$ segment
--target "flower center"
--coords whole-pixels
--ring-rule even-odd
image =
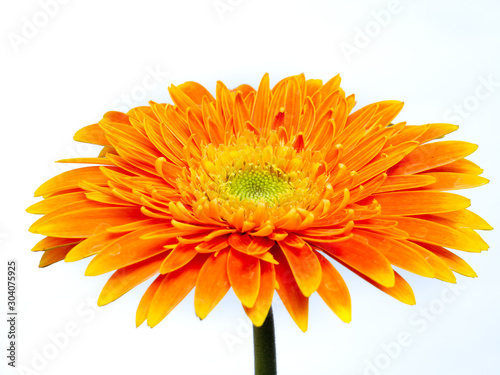
[[[242,200],[249,200],[256,203],[262,200],[271,204],[278,202],[283,195],[287,195],[292,193],[292,188],[286,179],[286,176],[282,174],[279,170],[274,170],[271,168],[263,169],[251,166],[230,177],[228,184],[228,193]]]
[[[184,169],[177,180],[178,188],[182,193],[181,200],[183,205],[192,207],[193,214],[199,219],[216,223],[223,221],[240,232],[255,231],[261,233],[266,233],[277,225],[282,228],[292,228],[304,220],[313,222],[315,215],[321,216],[328,206],[334,190],[328,182],[329,175],[325,171],[324,155],[320,151],[298,150],[289,142],[281,141],[273,131],[266,139],[246,130],[240,137],[231,136],[226,145],[209,144],[204,147],[199,162],[194,158],[190,159],[189,169]]]

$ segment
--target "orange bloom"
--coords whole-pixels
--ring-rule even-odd
[[[468,210],[469,199],[444,191],[481,186],[489,181],[478,175],[483,171],[465,158],[476,150],[476,145],[459,141],[430,142],[457,129],[449,124],[406,125],[392,122],[404,105],[398,101],[381,101],[352,112],[355,102],[353,94],[345,98],[338,75],[326,83],[299,75],[286,78],[270,89],[267,73],[256,90],[246,84],[231,90],[218,81],[215,98],[202,86],[192,81],[168,88],[174,105],[153,103],[132,109],[127,113],[107,112],[99,123],[78,130],[74,140],[104,146],[98,157],[70,159],[60,161],[94,165],[65,172],[44,183],[34,194],[45,199],[29,207],[28,212],[43,215],[29,230],[47,236],[32,249],[43,252],[41,268],[63,259],[69,263],[95,255],[85,272],[88,276],[114,272],[98,297],[100,306],[111,302],[144,281],[155,278],[141,300],[137,312],[137,326],[146,320],[151,327],[159,323],[195,287],[195,313],[203,320],[232,287],[254,325],[261,326],[269,311],[275,289],[298,327],[307,330],[308,298],[316,291],[339,318],[348,323],[352,317],[349,290],[329,258],[340,263],[382,291],[407,304],[415,304],[414,292],[393,266],[424,276],[455,283],[454,271],[473,278],[476,274],[467,263],[446,248],[477,253],[489,247],[475,231],[492,229],[483,219]]]

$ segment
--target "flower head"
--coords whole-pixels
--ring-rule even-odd
[[[397,101],[380,101],[353,112],[354,96],[345,96],[338,76],[325,83],[299,75],[285,78],[271,89],[267,73],[256,90],[246,84],[231,90],[218,81],[215,98],[203,87],[193,81],[169,88],[174,105],[150,102],[150,106],[134,108],[127,113],[107,112],[98,124],[87,126],[76,133],[75,140],[104,146],[98,157],[70,159],[61,162],[87,163],[93,166],[71,170],[46,181],[34,194],[45,199],[27,209],[30,213],[45,214],[29,230],[47,236],[32,249],[44,251],[40,264],[41,268],[63,259],[70,262],[93,256],[85,275],[98,275],[113,271],[99,298],[99,305],[108,304],[147,279],[154,278],[138,306],[137,324],[156,325],[195,287],[195,312],[203,320],[232,287],[252,322],[259,327],[268,315],[275,289],[298,327],[307,330],[308,299],[315,291],[344,322],[351,319],[350,293],[330,259],[346,267],[376,287],[404,303],[415,303],[412,289],[393,267],[455,283],[454,271],[474,278],[475,271],[449,249],[476,252],[489,248],[475,231],[492,229],[482,218],[467,210],[469,199],[444,191],[474,187],[487,183],[478,166],[466,159],[478,146],[460,141],[430,142],[457,129],[449,124],[406,125],[392,122],[404,105]]]

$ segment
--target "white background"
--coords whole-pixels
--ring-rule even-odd
[[[452,121],[462,127],[448,139],[468,140],[481,146],[471,158],[485,169],[484,176],[492,180],[489,185],[462,193],[473,199],[473,210],[498,227],[499,156],[500,52],[500,8],[498,1],[404,0],[391,6],[389,1],[271,1],[267,0],[127,1],[67,0],[44,10],[43,1],[3,1],[0,12],[1,156],[1,251],[0,278],[5,281],[6,259],[17,259],[19,266],[18,365],[24,365],[24,372],[13,371],[6,366],[7,324],[0,325],[0,373],[11,374],[253,374],[253,355],[249,324],[232,291],[202,323],[195,317],[192,294],[156,328],[135,327],[135,309],[148,282],[106,307],[96,308],[95,300],[108,277],[84,277],[85,261],[69,264],[61,262],[45,269],[37,268],[40,255],[29,250],[41,238],[26,231],[36,217],[23,211],[36,201],[32,193],[43,181],[66,169],[52,161],[68,157],[92,155],[91,148],[71,141],[76,129],[98,121],[106,111],[126,107],[123,97],[131,96],[135,107],[150,100],[169,102],[166,86],[194,79],[213,92],[218,79],[233,87],[246,82],[256,87],[264,72],[269,72],[273,84],[285,76],[304,72],[306,77],[326,80],[340,72],[346,93],[356,93],[358,107],[380,100],[397,99],[407,103],[397,120],[415,124]],[[417,306],[404,306],[339,267],[350,289],[353,302],[353,322],[344,325],[316,295],[311,298],[309,330],[304,334],[297,328],[276,295],[274,304],[280,374],[429,375],[499,375],[500,325],[499,239],[493,231],[483,235],[492,248],[483,254],[462,254],[480,275],[476,280],[458,276],[459,289],[450,290],[447,284],[403,273],[415,290]],[[69,323],[77,332],[55,352],[50,337],[60,335]],[[402,333],[408,345],[398,350],[395,343]],[[4,289],[2,307],[5,311],[7,295]],[[384,347],[392,349],[392,358],[385,354]]]

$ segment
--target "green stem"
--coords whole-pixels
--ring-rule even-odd
[[[274,327],[274,321],[271,307],[265,321],[261,327],[253,327],[254,347],[254,353],[255,375],[277,375],[276,354],[275,336]]]

